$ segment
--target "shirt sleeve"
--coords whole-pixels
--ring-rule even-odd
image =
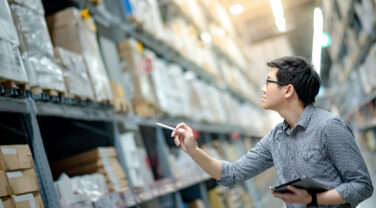
[[[335,188],[345,201],[346,200],[353,208],[362,201],[370,197],[373,192],[373,187],[370,178],[370,176],[363,158],[355,141],[353,133],[350,129],[344,122],[337,118],[333,118],[327,122],[323,132],[324,146],[333,164],[337,170],[343,182],[342,184]]]
[[[231,186],[246,180],[258,174],[267,169],[273,165],[272,155],[270,150],[271,134],[268,134],[259,141],[254,148],[237,160],[233,162],[224,161],[220,161],[222,166],[222,174],[220,179],[218,182],[222,185],[227,186]]]

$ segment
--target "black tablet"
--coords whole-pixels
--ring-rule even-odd
[[[272,188],[273,191],[281,193],[292,193],[287,188],[288,185],[291,185],[295,187],[308,190],[310,192],[323,192],[329,190],[324,186],[322,185],[308,177],[303,177],[286,183]]]

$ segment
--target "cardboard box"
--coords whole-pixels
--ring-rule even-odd
[[[12,194],[21,194],[39,191],[39,185],[37,179],[36,174],[34,169],[27,169],[27,170],[8,172],[6,173],[10,189]]]
[[[9,185],[7,180],[6,173],[4,171],[0,171],[0,197],[7,196],[11,194]]]
[[[13,202],[12,202],[10,197],[1,197],[0,200],[0,208],[14,208],[14,206]]]
[[[30,149],[28,145],[9,145],[5,146],[0,146],[0,170],[4,170],[8,171],[33,168],[34,167],[32,155]]]
[[[22,195],[12,195],[11,198],[15,208],[44,208],[43,202],[42,200],[39,192],[33,192],[35,193],[30,193]]]
[[[191,208],[205,208],[205,206],[202,200],[198,199],[197,199],[193,201],[189,203],[188,202],[188,207]]]
[[[106,70],[102,60],[96,36],[96,27],[94,22],[85,12],[85,10],[80,13],[80,11],[74,8],[68,8],[46,18],[51,38],[54,46],[58,46],[82,55],[88,68],[88,73],[95,96],[95,101],[110,101],[112,98],[112,94]]]
[[[55,171],[68,169],[72,167],[79,166],[99,160],[102,156],[102,155],[108,157],[117,157],[117,155],[116,151],[114,147],[100,147],[95,149],[73,156],[67,158],[56,162],[51,165],[53,170]]]

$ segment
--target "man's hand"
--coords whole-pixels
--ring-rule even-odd
[[[293,193],[281,193],[275,192],[270,188],[271,193],[276,197],[281,199],[287,203],[296,203],[303,204],[307,205],[308,204],[312,201],[312,197],[308,191],[304,189],[300,189],[290,185],[286,187]]]
[[[193,134],[193,132],[191,128],[187,125],[185,123],[181,123],[176,126],[176,130],[172,132],[171,137],[174,137],[174,141],[176,145],[181,147],[183,150],[185,152],[189,154],[193,153],[196,148],[197,148]]]

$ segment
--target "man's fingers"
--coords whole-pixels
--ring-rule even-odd
[[[290,185],[289,186],[288,184],[287,189],[294,193],[298,193],[299,191],[300,190],[295,187]]]
[[[181,123],[177,125],[176,128],[176,129],[180,129],[181,128],[185,130],[191,130],[191,128],[187,125],[185,123]]]
[[[180,145],[180,140],[178,135],[176,135],[174,139],[174,141],[177,147],[178,146]]]

